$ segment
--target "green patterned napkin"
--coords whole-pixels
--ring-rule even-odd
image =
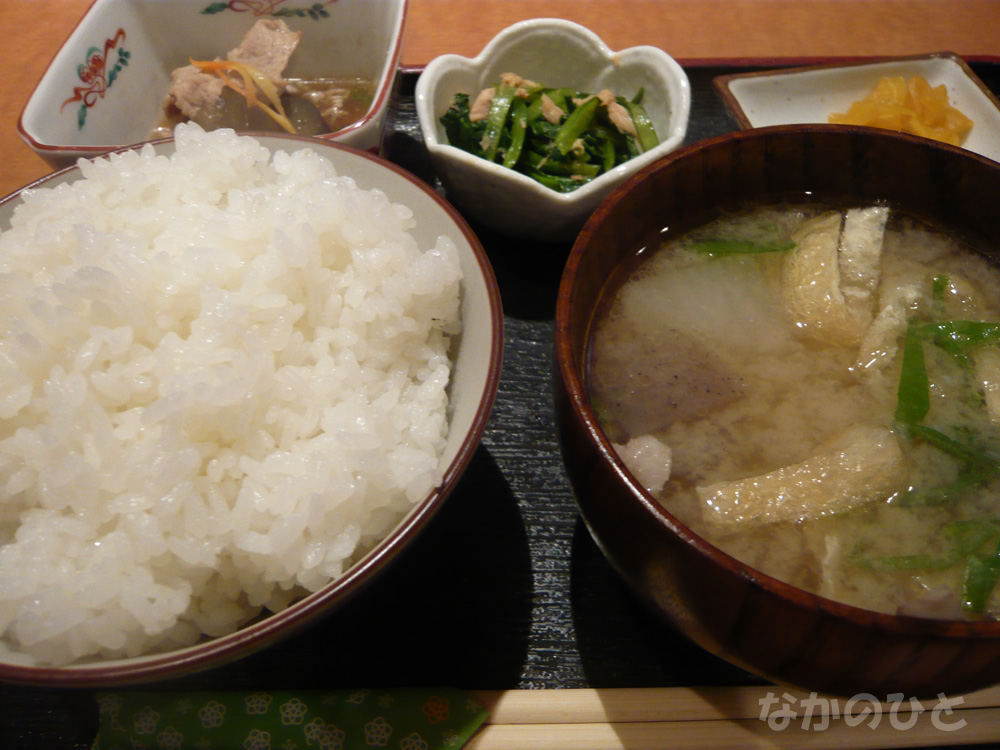
[[[429,689],[325,691],[263,691],[248,693],[188,692],[112,692],[99,694],[100,724],[93,750],[141,749],[158,750],[308,750],[348,750],[378,748],[405,750],[458,750],[487,718],[487,712],[464,691],[452,688]]]

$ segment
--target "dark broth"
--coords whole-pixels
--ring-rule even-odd
[[[337,132],[360,120],[368,111],[374,98],[375,88],[373,83],[359,79],[316,78],[312,79],[287,79],[287,87],[282,97],[282,105],[299,135],[320,135]],[[206,108],[195,121],[205,129],[232,128],[240,132],[253,131],[283,131],[280,125],[260,110],[248,107],[245,98],[226,87],[214,108]],[[167,107],[154,128],[150,138],[170,137],[176,124],[189,120],[173,105]]]

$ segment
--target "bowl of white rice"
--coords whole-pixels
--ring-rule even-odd
[[[55,173],[0,201],[0,624],[0,680],[26,684],[92,686],[161,679],[237,658],[292,633],[351,597],[411,542],[453,489],[479,443],[497,391],[502,351],[502,313],[497,285],[483,249],[460,215],[423,182],[379,157],[333,143],[295,136],[208,133],[193,125],[179,128],[174,138],[122,151]]]

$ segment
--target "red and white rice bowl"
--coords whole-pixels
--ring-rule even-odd
[[[119,152],[51,175],[0,201],[0,593],[0,680],[38,685],[104,685],[164,678],[230,660],[285,636],[348,599],[411,541],[453,489],[479,442],[495,398],[501,361],[502,316],[496,283],[482,247],[462,218],[424,183],[378,157],[325,141],[281,134],[249,137],[187,126],[173,139]]]

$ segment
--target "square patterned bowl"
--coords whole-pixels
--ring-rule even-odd
[[[372,105],[362,119],[337,132],[322,137],[365,150],[379,151],[399,58],[408,0],[96,0],[52,61],[29,100],[17,124],[21,137],[54,168],[66,167],[80,157],[91,157],[149,139],[168,89],[172,69],[188,64],[189,58],[212,59],[225,56],[259,18],[280,18],[303,37],[286,70],[288,77],[355,77],[377,83]]]
[[[549,241],[570,240],[605,196],[630,175],[681,145],[686,133],[690,109],[690,83],[678,62],[657,47],[639,46],[614,53],[591,30],[561,19],[536,19],[519,22],[501,32],[473,59],[448,54],[432,60],[422,72],[416,86],[416,107],[422,134],[435,168],[446,189],[448,199],[476,220],[507,235]],[[660,138],[660,145],[600,176],[571,193],[557,193],[528,177],[450,145],[439,119],[450,106],[456,93],[475,94],[494,84],[504,72],[513,72],[544,85],[571,87],[595,93],[604,87],[619,95],[631,97],[642,87],[645,92],[643,102]]]

